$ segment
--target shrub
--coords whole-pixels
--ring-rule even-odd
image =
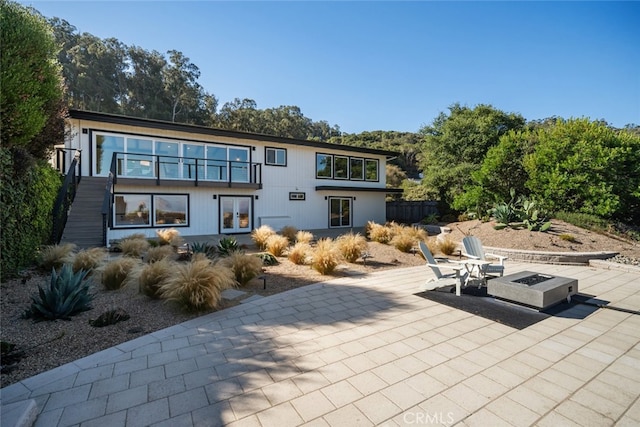
[[[77,272],[81,270],[85,270],[90,274],[95,269],[105,260],[107,256],[107,251],[103,248],[91,248],[89,249],[83,250],[74,255],[72,261],[72,267],[74,272]]]
[[[144,253],[148,250],[150,246],[148,241],[144,237],[144,239],[139,238],[123,239],[119,244],[121,251],[124,256],[135,258],[141,258]]]
[[[257,246],[261,250],[266,250],[266,245],[267,239],[271,236],[276,234],[274,230],[270,226],[266,225],[263,225],[258,228],[254,229],[251,234],[252,239]]]
[[[229,255],[234,252],[240,252],[241,250],[240,246],[235,238],[222,238],[219,242],[216,248],[220,256],[225,257]]]
[[[296,232],[295,241],[298,243],[305,243],[310,244],[314,237],[312,233],[307,231],[301,231],[303,230]]]
[[[405,233],[405,231],[407,227],[405,225],[399,224],[394,221],[391,222],[387,224],[387,228],[389,229],[390,237],[389,242],[394,237],[401,234]]]
[[[280,234],[288,239],[290,243],[294,243],[295,241],[298,230],[296,227],[292,226],[285,226],[280,230]]]
[[[571,242],[577,242],[577,239],[571,234],[567,233],[563,233],[558,236],[561,240]]]
[[[404,232],[397,234],[391,239],[390,244],[394,246],[394,247],[402,252],[407,253],[411,251],[416,243],[416,239],[408,232]]]
[[[597,216],[585,213],[573,212],[559,211],[554,216],[559,220],[569,223],[578,227],[602,233],[607,231],[608,227],[608,222],[605,220]]]
[[[60,245],[48,245],[41,248],[37,262],[39,267],[45,270],[58,269],[69,259],[77,245],[70,243]]]
[[[128,240],[147,240],[147,238],[145,234],[141,233],[134,233],[132,234],[124,237],[119,241],[122,242]]]
[[[370,223],[369,230],[369,239],[376,242],[386,244],[390,241],[392,236],[390,228],[386,227],[386,226],[374,223]]]
[[[190,244],[190,249],[192,254],[199,253],[205,254],[209,258],[214,258],[216,254],[216,246],[209,244],[205,242],[195,242]]]
[[[173,273],[161,287],[160,292],[162,297],[176,302],[185,309],[191,311],[196,311],[216,308],[221,300],[221,291],[234,286],[236,282],[232,270],[218,265],[214,265],[207,259],[199,258],[194,261],[184,264],[177,264]]]
[[[296,244],[288,249],[287,255],[289,260],[293,263],[297,265],[302,265],[306,264],[310,253],[313,251],[309,243],[303,242],[297,242]]]
[[[440,251],[441,252],[446,255],[451,255],[456,250],[457,246],[456,242],[455,242],[448,236],[443,239],[439,241],[438,242],[438,247]]]
[[[179,231],[173,228],[169,228],[163,229],[156,230],[156,234],[158,239],[158,243],[162,246],[163,245],[168,245],[176,247],[180,246],[184,243],[184,239],[180,235]]]
[[[367,250],[367,242],[365,238],[358,233],[355,234],[353,232],[339,236],[336,240],[337,247],[341,254],[348,263],[355,263],[357,259],[361,256],[361,254]]]
[[[89,285],[86,280],[87,272],[83,270],[74,273],[70,264],[65,264],[60,270],[59,275],[54,268],[51,274],[49,286],[45,288],[39,285],[38,295],[32,296],[32,302],[30,308],[26,311],[25,315],[36,320],[46,320],[63,319],[67,320],[72,316],[81,312],[91,309],[91,302],[94,296],[89,293]]]
[[[428,236],[428,234],[425,229],[418,227],[407,227],[402,231],[413,238],[416,242],[419,241],[427,240]]]
[[[333,240],[329,238],[319,240],[316,247],[312,253],[311,260],[311,267],[315,270],[324,275],[327,275],[332,273],[340,262],[340,254]]]
[[[267,239],[266,246],[266,251],[277,257],[283,256],[284,251],[289,247],[289,241],[286,237],[278,235],[272,235]]]
[[[127,282],[127,278],[133,269],[138,265],[138,261],[132,258],[127,257],[123,257],[112,261],[105,265],[102,269],[102,283],[107,290],[116,290],[124,287]]]
[[[166,282],[176,268],[176,263],[169,258],[165,257],[150,264],[141,264],[129,277],[135,277],[137,280],[140,292],[152,298],[160,298],[160,289]]]
[[[234,273],[235,279],[240,286],[244,286],[250,281],[261,273],[263,264],[261,259],[255,256],[242,253],[236,252],[221,260],[217,265],[219,265],[230,269]]]
[[[177,254],[173,246],[164,245],[162,246],[150,247],[147,251],[144,257],[144,261],[147,263],[154,263],[163,259],[168,258],[173,260],[177,258]]]

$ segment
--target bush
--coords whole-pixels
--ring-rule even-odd
[[[194,311],[213,309],[217,307],[221,299],[221,292],[225,289],[233,287],[236,283],[233,272],[229,269],[218,265],[214,265],[207,259],[199,258],[194,261],[184,264],[178,264],[173,273],[160,288],[161,296],[177,303],[187,310]]]
[[[391,230],[386,226],[374,223],[370,223],[368,227],[369,229],[369,239],[376,242],[384,244],[388,244],[392,237]]]
[[[136,279],[141,293],[152,298],[160,298],[160,289],[165,284],[176,268],[176,263],[170,259],[165,257],[150,264],[142,264],[129,276]]]
[[[263,265],[270,266],[279,264],[278,260],[277,259],[273,254],[267,252],[263,252],[261,253],[255,254],[256,257],[260,259]]]
[[[150,247],[147,251],[144,257],[144,261],[147,263],[154,263],[163,259],[167,258],[173,260],[177,259],[177,254],[175,248],[167,245],[162,245],[164,246]]]
[[[440,251],[438,239],[434,237],[435,238],[429,238],[424,240],[430,252],[435,255]]]
[[[567,233],[563,233],[558,236],[561,240],[571,242],[573,243],[578,241],[577,240],[572,234]]]
[[[298,243],[305,243],[310,244],[314,237],[312,233],[307,231],[298,231],[295,237],[295,241]]]
[[[38,256],[37,263],[40,268],[46,271],[53,269],[59,270],[71,256],[77,245],[70,243],[60,245],[49,245],[42,247]]]
[[[158,239],[158,243],[162,246],[167,245],[178,247],[184,244],[184,239],[180,235],[179,231],[173,228],[169,228],[163,229],[156,230],[156,234]]]
[[[126,285],[128,276],[135,267],[139,264],[137,260],[127,257],[123,257],[112,261],[105,265],[102,269],[102,283],[107,290],[115,290],[120,289]]]
[[[283,256],[284,251],[289,247],[289,241],[286,237],[278,235],[272,235],[267,239],[266,246],[266,251],[277,257]]]
[[[293,246],[288,249],[287,254],[288,259],[293,263],[297,265],[302,265],[306,264],[310,253],[313,251],[309,243],[303,242],[298,242]]]
[[[149,242],[145,239],[137,238],[129,238],[123,240],[119,243],[119,247],[123,255],[128,257],[137,258],[141,258],[143,254],[147,252],[150,246]]]
[[[367,242],[365,238],[358,233],[354,234],[353,232],[339,236],[336,240],[336,244],[338,249],[345,260],[350,263],[355,263],[358,258],[360,258],[361,254],[367,250]]]
[[[250,281],[261,273],[263,264],[261,259],[255,256],[236,252],[219,261],[217,265],[219,265],[230,269],[234,273],[235,279],[240,286],[244,286]]]
[[[339,250],[337,248],[333,240],[329,238],[319,240],[316,247],[312,253],[311,260],[311,267],[315,270],[324,275],[327,275],[332,273],[338,265],[341,259]]]
[[[457,246],[456,242],[455,242],[448,236],[438,242],[438,247],[440,251],[441,252],[446,255],[451,255],[456,250]]]
[[[102,262],[107,258],[107,251],[103,248],[92,248],[83,250],[74,255],[72,261],[72,267],[74,272],[77,272],[81,270],[86,270],[90,276],[92,271],[100,266]]]
[[[410,233],[404,232],[395,235],[391,240],[390,243],[392,245],[397,249],[403,252],[407,253],[411,251],[416,243],[416,240]]]
[[[267,241],[269,237],[276,234],[274,230],[270,226],[266,225],[262,225],[262,226],[258,228],[253,230],[251,234],[252,239],[256,245],[260,250],[265,250]]]
[[[54,270],[52,270],[49,286],[45,288],[39,286],[38,295],[32,296],[32,302],[30,308],[26,311],[25,315],[36,320],[48,320],[63,319],[67,320],[72,316],[81,312],[91,309],[91,302],[94,296],[89,293],[89,285],[86,280],[87,272],[83,270],[74,273],[70,264],[65,264],[61,269],[59,274]]]
[[[584,229],[602,233],[607,231],[609,226],[607,221],[597,216],[584,213],[560,211],[554,215],[556,219],[560,220]]]
[[[296,235],[298,231],[296,227],[292,226],[285,226],[280,230],[280,234],[288,239],[290,243],[294,243],[296,238]]]

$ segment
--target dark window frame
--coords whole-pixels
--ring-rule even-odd
[[[110,229],[124,229],[147,228],[185,227],[190,227],[190,215],[191,211],[190,206],[190,194],[186,193],[158,193],[136,192],[119,192],[113,194],[113,224]],[[140,225],[136,224],[132,225],[116,225],[116,216],[117,214],[115,205],[117,196],[128,196],[126,195],[143,196],[147,196],[150,200],[150,205],[147,210],[148,210],[149,225]],[[185,223],[181,224],[169,223],[171,224],[158,224],[156,221],[156,197],[161,197],[163,196],[181,196],[186,197],[186,202]]]
[[[265,149],[265,165],[272,166],[282,167],[286,167],[287,166],[288,158],[287,148],[282,148],[266,146]],[[268,150],[272,150],[276,151],[276,155],[275,156],[276,162],[272,163],[268,161]],[[284,152],[284,164],[277,163],[277,152],[280,151]]]

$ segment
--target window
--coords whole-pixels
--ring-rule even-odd
[[[363,169],[364,159],[360,158],[350,158],[350,180],[364,180]]]
[[[348,198],[330,197],[329,201],[330,207],[330,218],[329,220],[331,228],[336,227],[349,227],[351,224],[351,205],[352,199]]]
[[[149,214],[151,206],[151,195],[129,194],[124,195],[115,195],[114,200],[114,227],[138,227],[151,225]]]
[[[334,156],[335,166],[334,179],[349,179],[348,170],[349,158],[345,156]]]
[[[119,136],[105,135],[96,135],[96,171],[97,175],[105,176],[109,174],[113,153],[118,152],[124,152],[124,138]],[[122,173],[122,166],[121,163],[118,167],[118,173]]]
[[[305,200],[306,196],[307,195],[303,192],[290,192],[289,195],[289,200],[295,200],[299,201],[301,200]]]
[[[333,156],[326,154],[316,154],[316,174],[317,178],[333,178]]]
[[[184,226],[188,225],[188,195],[184,194],[157,194],[153,195],[145,194],[114,194],[114,220],[113,224],[115,228],[128,227],[173,226]]]
[[[269,165],[278,166],[286,166],[287,162],[287,153],[286,149],[275,148],[269,147],[265,147],[265,164]]]
[[[369,181],[379,181],[378,174],[378,160],[374,159],[366,159],[365,162],[365,170],[366,180]]]

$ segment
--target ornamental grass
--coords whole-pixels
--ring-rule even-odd
[[[142,264],[134,270],[130,276],[138,283],[139,291],[145,295],[155,299],[161,297],[160,289],[167,281],[171,276],[176,268],[177,263],[168,257],[165,257],[148,264]]]
[[[456,242],[455,242],[448,236],[447,236],[442,239],[438,241],[438,247],[440,251],[441,252],[445,255],[451,255],[456,250],[457,246]]]
[[[387,226],[375,223],[370,222],[368,224],[369,240],[384,244],[388,244],[392,237],[391,229]]]
[[[67,243],[60,245],[48,245],[41,248],[37,258],[37,265],[43,270],[49,272],[53,269],[57,270],[61,268],[73,255],[76,245],[71,243]]]
[[[149,242],[144,238],[128,238],[123,240],[119,243],[119,247],[123,255],[127,257],[137,258],[141,258],[148,250],[150,246]]]
[[[78,251],[80,252],[74,254],[70,260],[74,274],[75,273],[81,270],[85,270],[90,274],[103,263],[107,256],[107,252],[105,248],[99,247]]]
[[[350,263],[355,263],[358,258],[365,252],[367,251],[367,241],[362,234],[350,232],[350,233],[339,236],[335,242],[343,258]]]
[[[335,268],[339,265],[341,258],[340,252],[335,243],[331,238],[326,238],[324,239],[320,239],[312,253],[311,258],[311,267],[315,270],[324,275],[328,275],[334,272]]]
[[[236,282],[241,286],[245,286],[249,282],[256,277],[261,274],[263,265],[262,259],[254,255],[250,255],[239,252],[236,252],[231,254],[227,257],[220,260],[220,261],[216,264],[230,269],[234,274]]]
[[[312,233],[307,231],[303,231],[301,230],[296,233],[295,238],[295,242],[300,243],[305,243],[309,244],[313,241],[314,237]]]
[[[294,243],[296,240],[296,235],[298,231],[299,230],[295,227],[290,225],[286,225],[288,226],[284,226],[280,231],[279,234],[285,237],[289,240],[290,243]]]
[[[166,258],[173,260],[177,259],[177,252],[173,246],[165,245],[161,245],[163,246],[152,247],[148,249],[144,257],[144,261],[149,264],[157,262]]]
[[[129,275],[135,267],[139,265],[138,260],[128,257],[122,257],[109,262],[101,269],[102,274],[101,281],[104,287],[108,290],[115,290],[123,288],[128,283],[127,280]]]
[[[289,239],[285,237],[280,235],[274,234],[267,239],[266,244],[266,251],[277,257],[283,256],[284,252],[288,248],[289,244]]]
[[[158,239],[158,243],[162,246],[163,245],[169,245],[174,247],[178,247],[184,244],[184,239],[180,235],[179,231],[173,228],[169,228],[163,229],[156,230],[156,234]]]
[[[251,234],[252,239],[256,245],[259,249],[264,251],[266,248],[266,244],[269,237],[277,233],[268,225],[263,225],[258,228],[254,229]]]
[[[303,242],[298,242],[287,250],[287,258],[293,263],[297,265],[303,265],[307,263],[309,257],[312,252],[312,248],[309,243]]]

